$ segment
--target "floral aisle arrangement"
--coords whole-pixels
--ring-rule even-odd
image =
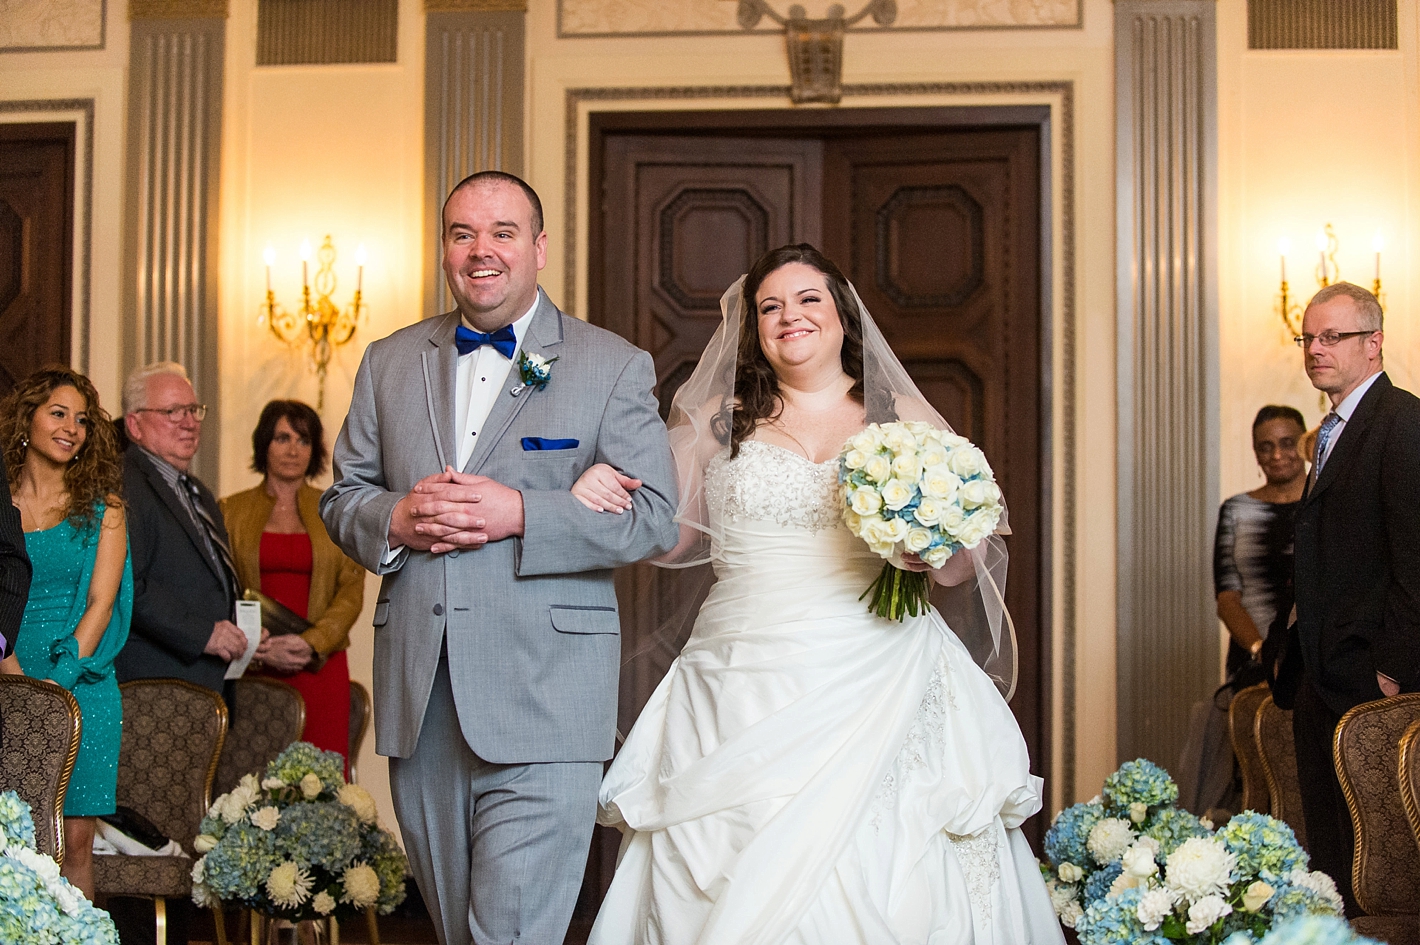
[[[264,915],[294,921],[350,916],[370,908],[387,915],[404,899],[407,859],[390,833],[379,824],[374,800],[364,788],[344,782],[344,758],[336,752],[324,752],[309,743],[297,742],[269,764],[262,780],[247,774],[233,790],[217,799],[208,812],[194,845],[201,857],[193,866],[193,900],[201,907],[234,900]]]
[[[1377,940],[1357,935],[1343,919],[1332,916],[1304,916],[1279,923],[1261,939],[1260,945],[1381,945]]]
[[[1127,763],[1107,778],[1101,796],[1060,812],[1044,839],[1048,865],[1042,865],[1051,898],[1063,925],[1075,928],[1083,945],[1166,945],[1171,942],[1237,945],[1279,941],[1267,936],[1274,925],[1296,917],[1342,915],[1342,903],[1333,880],[1324,873],[1308,871],[1309,860],[1285,822],[1248,810],[1219,828],[1177,807],[1178,788],[1165,770],[1140,758]]]
[[[973,548],[995,531],[1002,515],[1001,493],[983,453],[963,437],[936,428],[926,422],[908,421],[870,425],[846,442],[838,460],[846,526],[888,563],[862,597],[872,596],[869,610],[881,617],[898,620],[927,611],[930,577],[924,572],[905,571],[892,563],[911,552],[936,569],[957,551]]]
[[[31,808],[13,791],[0,792],[0,942],[28,943],[32,945],[119,945],[117,931],[107,912],[95,908],[81,892],[60,875],[59,868],[53,859],[37,851]]]

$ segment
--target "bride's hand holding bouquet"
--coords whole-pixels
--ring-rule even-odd
[[[881,617],[897,620],[927,612],[930,582],[926,569],[940,570],[960,552],[972,550],[996,530],[1002,515],[1001,493],[983,453],[966,439],[918,420],[871,424],[846,442],[838,460],[846,527],[887,562],[877,580],[862,595],[872,595],[869,610]]]

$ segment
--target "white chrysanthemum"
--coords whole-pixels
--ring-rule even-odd
[[[1301,869],[1296,869],[1287,875],[1287,882],[1291,885],[1307,889],[1326,900],[1332,905],[1338,914],[1343,914],[1344,905],[1334,880],[1327,874],[1321,871],[1308,871]]]
[[[203,883],[205,879],[205,864],[206,856],[201,856],[193,865],[190,873],[192,882],[195,884]]]
[[[1175,902],[1174,894],[1166,888],[1155,888],[1144,893],[1140,898],[1136,911],[1136,916],[1146,931],[1156,931],[1166,917],[1172,913]]]
[[[278,790],[285,787],[285,783],[282,779],[275,777],[270,777],[261,781],[260,787],[265,790]]]
[[[220,900],[205,883],[194,883],[191,889],[191,897],[195,905],[199,908],[210,908],[220,904]]]
[[[1165,876],[1166,885],[1191,904],[1208,896],[1225,893],[1228,889],[1231,873],[1236,863],[1236,857],[1220,842],[1211,837],[1194,837],[1186,840],[1169,855]]]
[[[193,841],[193,848],[200,854],[204,854],[209,852],[217,846],[218,839],[208,834],[198,834]]]
[[[81,891],[67,882],[60,882],[49,887],[50,891],[54,896],[62,911],[71,917],[77,918],[88,901]]]
[[[60,869],[54,860],[27,847],[18,844],[8,850],[8,855],[15,859],[38,875],[48,888],[60,880]]]
[[[1077,923],[1084,913],[1084,909],[1078,901],[1068,903],[1063,910],[1058,914],[1062,925],[1068,928],[1074,929]]]
[[[1264,881],[1258,880],[1250,884],[1243,893],[1242,900],[1243,909],[1249,913],[1256,913],[1263,907],[1276,891],[1275,887]]]
[[[325,891],[321,891],[315,895],[312,900],[312,908],[318,915],[328,915],[333,912],[337,905],[336,900]]]
[[[1130,820],[1137,825],[1143,823],[1147,817],[1148,805],[1143,802],[1134,802],[1129,805]]]
[[[854,490],[850,498],[850,506],[853,512],[865,517],[875,515],[881,510],[883,502],[882,497],[874,487],[863,487]]]
[[[379,877],[372,868],[360,861],[346,869],[342,878],[343,894],[341,899],[358,909],[363,909],[373,904],[378,900],[380,889]]]
[[[339,789],[338,798],[339,802],[352,809],[363,823],[375,823],[379,817],[375,801],[368,791],[360,785],[354,784],[345,784]]]
[[[1185,927],[1188,934],[1195,935],[1202,933],[1220,919],[1232,913],[1232,908],[1220,895],[1209,895],[1200,899],[1191,906],[1188,911],[1188,917]]]
[[[1106,865],[1119,860],[1124,852],[1133,844],[1135,836],[1128,822],[1118,818],[1105,818],[1096,823],[1089,832],[1086,847],[1099,865]]]
[[[312,772],[305,775],[301,780],[299,785],[303,795],[307,800],[316,799],[323,789],[323,785],[320,778]]]
[[[288,860],[273,868],[265,883],[266,891],[276,905],[286,908],[296,908],[306,901],[313,884],[313,879],[307,871],[298,867],[296,863]]]
[[[1068,861],[1061,864],[1058,868],[1057,873],[1063,883],[1077,883],[1084,878],[1084,870],[1079,866]]]
[[[1155,860],[1155,851],[1148,843],[1136,842],[1122,854],[1121,861],[1125,874],[1134,876],[1141,879],[1146,879],[1158,873],[1158,866]]]
[[[281,817],[280,811],[275,806],[267,806],[254,811],[250,816],[251,823],[261,830],[269,832],[275,828]]]

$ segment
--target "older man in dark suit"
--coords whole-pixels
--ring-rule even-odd
[[[123,399],[125,428],[131,443],[125,453],[124,483],[134,577],[134,606],[129,640],[115,662],[119,681],[160,677],[180,678],[222,693],[228,663],[245,652],[246,637],[232,621],[238,586],[219,506],[209,489],[188,471],[199,444],[205,405],[200,404],[181,364],[162,362],[136,370],[124,386]]]
[[[1356,911],[1350,880],[1353,837],[1346,804],[1333,766],[1332,741],[1340,717],[1357,704],[1420,689],[1420,399],[1394,386],[1382,369],[1382,309],[1370,291],[1342,282],[1318,291],[1305,312],[1300,343],[1305,353],[1305,368],[1314,386],[1326,394],[1332,407],[1321,424],[1310,478],[1295,520],[1295,640],[1302,658],[1293,721],[1304,814],[1313,866],[1335,878],[1351,913]]]

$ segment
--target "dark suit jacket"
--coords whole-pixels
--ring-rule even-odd
[[[218,620],[232,619],[234,603],[224,576],[207,556],[197,526],[144,451],[131,445],[125,453],[124,481],[129,541],[134,575],[134,602],[129,640],[115,662],[118,681],[166,677],[178,678],[222,692],[227,662],[203,653]],[[200,499],[221,530],[222,517],[216,498],[199,481]]]
[[[0,460],[0,634],[5,642],[0,657],[12,655],[26,605],[32,573],[32,566],[26,550],[19,511],[12,502],[3,460]]]
[[[1330,708],[1340,715],[1359,703],[1383,697],[1376,680],[1377,671],[1397,681],[1404,693],[1420,690],[1420,399],[1398,388],[1382,373],[1363,397],[1334,446],[1319,478],[1303,498],[1296,517],[1295,552],[1296,639],[1307,679]]]

